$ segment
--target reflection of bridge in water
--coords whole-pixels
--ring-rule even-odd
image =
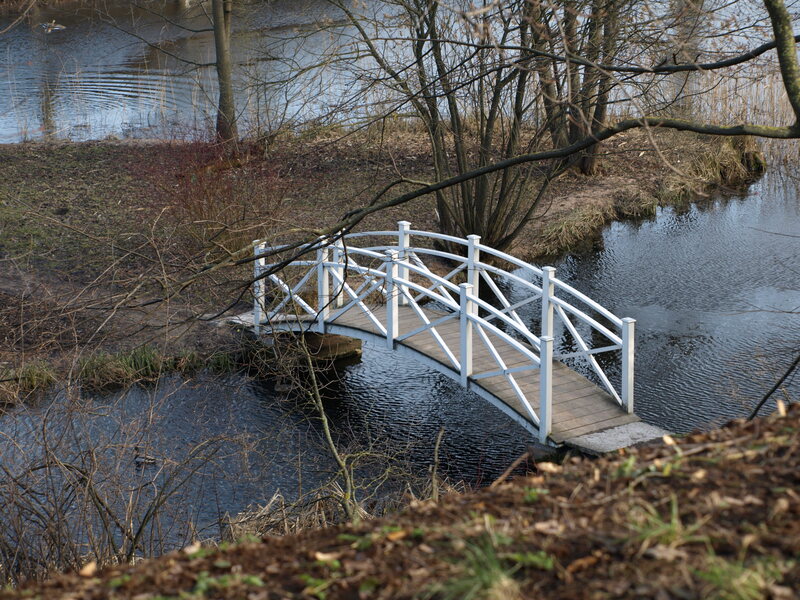
[[[338,334],[366,340],[380,340],[397,352],[423,362],[481,396],[537,436],[541,443],[564,444],[602,451],[657,437],[665,432],[642,423],[633,411],[634,381],[634,319],[622,319],[556,277],[553,267],[538,268],[480,243],[479,235],[464,239],[411,229],[408,222],[400,222],[398,231],[351,233],[328,244],[319,240],[310,246],[317,251],[314,259],[296,259],[275,274],[265,255],[273,256],[281,248],[256,245],[254,310],[235,319],[251,325],[256,332],[285,330]],[[541,321],[537,332],[519,315],[540,308]],[[572,351],[554,351],[554,331],[558,328],[563,344]],[[564,364],[565,360],[591,374],[597,383]],[[616,386],[606,372],[610,364],[620,376]],[[428,246],[433,243],[463,251],[463,255]],[[451,271],[439,276],[432,268],[433,263]],[[353,246],[354,240],[370,242],[369,246]]]

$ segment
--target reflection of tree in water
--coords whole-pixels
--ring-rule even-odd
[[[51,139],[54,135],[56,131],[55,112],[54,99],[55,101],[54,84],[48,71],[44,70],[41,75],[40,80],[40,115],[41,131],[46,139]]]

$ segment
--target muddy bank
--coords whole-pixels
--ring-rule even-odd
[[[367,204],[384,185],[401,175],[418,181],[432,178],[431,156],[420,132],[400,130],[389,136],[368,132],[342,138],[340,132],[328,131],[276,140],[268,150],[252,146],[234,160],[221,156],[217,148],[206,143],[148,142],[37,143],[0,146],[0,215],[4,224],[0,241],[0,322],[3,333],[2,368],[19,368],[23,360],[61,361],[61,369],[74,369],[86,355],[97,351],[122,352],[148,343],[167,356],[191,351],[212,352],[226,341],[226,333],[202,320],[221,311],[247,309],[250,264],[207,273],[208,264],[226,257],[260,237],[297,236],[335,223],[344,213]],[[682,203],[722,187],[741,187],[762,166],[752,142],[655,132],[650,136],[636,130],[603,145],[600,175],[589,178],[571,171],[553,182],[534,217],[511,252],[533,260],[591,244],[604,224],[617,218],[650,216],[659,204]],[[363,229],[394,229],[397,220],[409,220],[420,229],[437,229],[433,198],[422,198],[370,216],[359,226]]]
[[[78,573],[61,575],[42,583],[0,592],[0,599],[33,598],[308,598],[575,598],[794,598],[799,583],[800,497],[796,492],[800,407],[794,405],[788,413],[750,422],[736,422],[721,430],[690,436],[596,460],[572,458],[561,464],[539,463],[537,473],[472,494],[446,496],[438,502],[420,501],[399,515],[375,521],[215,547],[191,546],[180,552],[133,566],[114,566],[100,572],[91,561]]]

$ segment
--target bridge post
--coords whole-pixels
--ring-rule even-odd
[[[634,408],[634,345],[635,319],[629,318],[622,318],[622,385],[621,390],[622,396],[622,400],[628,413],[632,415]]]
[[[256,336],[260,336],[260,327],[263,316],[262,308],[264,301],[264,291],[265,287],[264,282],[260,277],[266,262],[264,258],[258,256],[265,251],[266,246],[265,243],[259,243],[259,240],[254,240],[254,276],[253,305],[253,314],[254,332]]]
[[[399,250],[398,259],[399,262],[398,277],[404,280],[408,280],[408,270],[406,266],[409,260],[408,254],[408,248],[411,246],[410,241],[410,232],[411,223],[407,221],[398,221],[398,246]],[[402,293],[399,296],[399,305],[404,306],[408,305],[408,290],[407,286],[401,286]]]
[[[394,349],[394,341],[398,334],[399,323],[398,296],[400,291],[396,288],[395,281],[398,276],[398,252],[395,250],[386,250],[386,305],[387,309],[386,326],[387,345],[389,349]]]
[[[330,310],[330,293],[329,274],[328,269],[324,263],[329,261],[330,247],[327,245],[317,249],[317,292],[318,296],[317,311],[317,331],[324,334],[326,330],[326,322],[329,316]]]
[[[460,377],[462,386],[468,387],[468,379],[473,373],[473,324],[471,319],[469,318],[475,310],[475,303],[469,299],[469,295],[473,295],[473,285],[467,283],[463,283],[459,285],[460,295],[460,308],[459,312],[460,322]]]
[[[475,264],[480,261],[480,250],[478,246],[480,244],[481,236],[474,234],[467,236],[468,244],[467,269],[467,281],[472,287],[472,295],[479,298],[480,286],[480,269]],[[473,309],[477,312],[477,306],[473,304]]]
[[[332,267],[338,278],[333,284],[335,295],[333,305],[336,309],[343,306],[345,301],[344,284],[339,281],[344,282],[345,276],[345,270],[342,264],[343,258],[346,258],[341,236],[336,238],[333,248],[332,262],[336,262],[338,266]]]
[[[540,411],[539,436],[541,444],[546,444],[552,428],[552,370],[553,348],[553,326],[554,312],[553,305],[550,299],[554,296],[555,288],[553,281],[555,277],[555,268],[548,266],[542,269],[542,290],[540,344]]]
[[[553,317],[554,313],[552,304],[549,299],[554,296],[555,291],[554,284],[552,280],[555,279],[555,268],[548,266],[542,269],[542,291],[541,314],[541,326],[540,337],[546,336],[553,337]]]
[[[541,336],[540,359],[540,383],[539,440],[543,445],[547,443],[547,439],[552,431],[552,369],[553,347],[553,336]]]

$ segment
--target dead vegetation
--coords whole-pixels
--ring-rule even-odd
[[[280,537],[250,538],[239,544],[225,543],[216,548],[193,545],[180,552],[133,566],[115,566],[100,573],[89,563],[79,573],[63,574],[50,581],[0,593],[0,599],[31,598],[139,598],[300,598],[333,600],[339,598],[660,598],[791,599],[800,585],[800,502],[797,461],[800,456],[800,406],[794,406],[761,420],[734,423],[716,432],[694,434],[659,445],[628,450],[597,460],[571,458],[562,464],[540,463],[535,474],[473,493],[418,503],[395,517]]]
[[[61,372],[96,363],[95,356],[104,353],[119,354],[150,344],[169,357],[194,352],[210,354],[223,342],[220,331],[199,318],[248,307],[251,265],[210,271],[208,266],[233,254],[257,238],[297,239],[336,222],[345,212],[370,203],[381,188],[399,177],[423,181],[432,177],[430,151],[419,130],[391,125],[350,135],[336,129],[279,138],[267,149],[253,145],[236,158],[227,157],[212,145],[201,143],[149,143],[21,144],[0,147],[4,178],[0,190],[0,296],[0,320],[4,341],[0,356],[0,370],[17,374],[30,361],[40,361]],[[753,141],[680,136],[684,143],[677,145],[678,133],[635,131],[602,145],[602,174],[591,178],[572,171],[556,180],[512,252],[524,259],[550,256],[583,247],[594,240],[604,224],[618,217],[651,217],[659,204],[685,203],[721,187],[739,187],[763,166]],[[369,216],[359,227],[394,230],[397,220],[411,218],[414,228],[438,229],[433,198],[424,198]],[[389,193],[400,193],[414,186],[406,182]],[[8,380],[0,383],[8,396]]]

